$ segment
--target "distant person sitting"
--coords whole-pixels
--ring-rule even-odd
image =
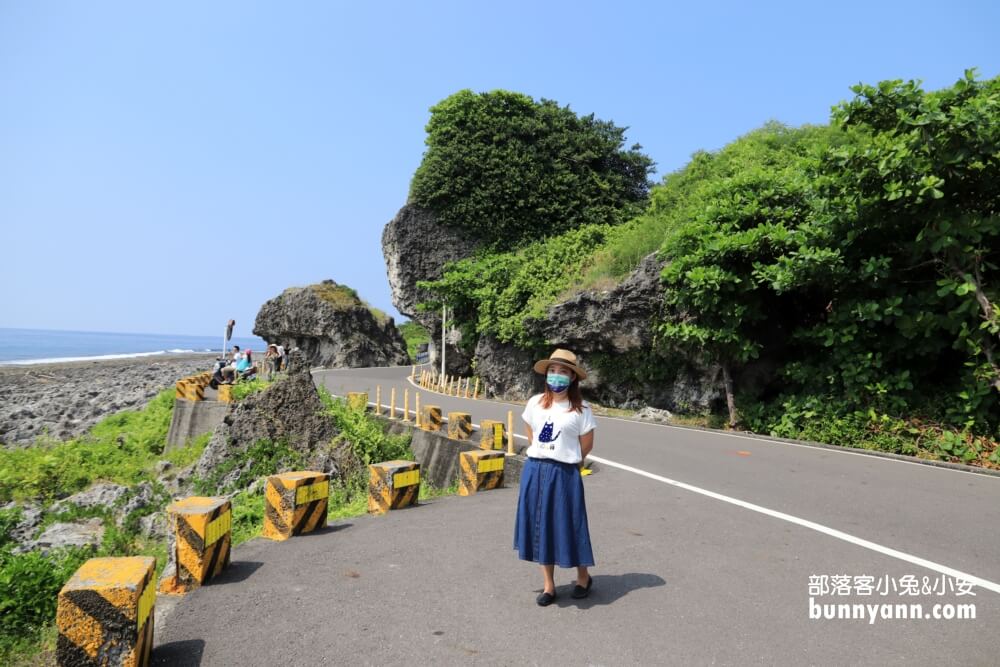
[[[256,374],[256,370],[253,365],[252,350],[247,350],[236,363],[235,368],[236,376],[240,379],[249,379]]]
[[[234,345],[231,352],[230,363],[222,367],[220,371],[222,384],[231,384],[236,380],[238,371],[238,366],[241,360],[245,359],[245,355],[241,351],[239,345]]]

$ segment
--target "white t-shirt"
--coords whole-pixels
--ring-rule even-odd
[[[553,459],[568,463],[578,463],[582,460],[579,437],[588,433],[597,426],[591,409],[587,402],[582,403],[582,413],[570,410],[571,403],[567,400],[560,403],[554,402],[548,410],[540,407],[541,393],[530,398],[522,414],[522,419],[532,430],[533,439],[526,453],[528,457]]]

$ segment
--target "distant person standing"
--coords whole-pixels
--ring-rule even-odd
[[[594,565],[580,464],[593,448],[596,423],[591,408],[582,398],[579,383],[587,374],[578,364],[576,356],[568,350],[556,349],[548,359],[538,361],[533,367],[535,372],[546,375],[545,392],[530,398],[522,414],[529,446],[519,485],[519,496],[515,524],[514,545],[521,559],[539,563],[542,567],[543,589],[536,599],[537,605],[546,606],[556,600],[554,566],[577,569],[577,575],[572,597],[578,599],[588,597],[593,582],[588,568]]]
[[[287,371],[288,363],[288,359],[286,351],[284,347],[280,343],[275,345],[279,359],[278,368],[279,371]]]
[[[280,370],[281,360],[276,344],[269,344],[265,354],[265,363],[269,381],[274,378],[275,373]]]

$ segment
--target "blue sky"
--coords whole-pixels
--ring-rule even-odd
[[[285,288],[330,278],[355,287],[370,303],[394,315],[379,241],[383,227],[405,201],[410,179],[421,158],[429,107],[458,89],[508,89],[547,98],[630,128],[627,135],[658,163],[657,177],[683,166],[696,149],[715,149],[772,118],[792,125],[827,122],[831,105],[850,96],[849,85],[892,78],[921,78],[928,89],[946,87],[973,66],[986,78],[1000,75],[1000,2],[679,3],[598,2],[255,2],[85,3],[0,0],[0,227],[4,236],[0,266],[0,326],[214,335],[230,317],[237,320],[237,335],[248,335],[259,306]]]

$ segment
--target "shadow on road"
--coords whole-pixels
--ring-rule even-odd
[[[152,651],[151,660],[151,665],[168,665],[172,667],[182,666],[187,667],[194,667],[200,665],[206,642],[200,639],[171,642],[158,646]]]
[[[232,561],[228,567],[221,573],[209,581],[206,585],[211,587],[235,583],[241,583],[250,577],[255,571],[261,567],[263,563],[254,561]]]
[[[572,598],[573,584],[565,586],[557,586],[556,590],[558,597],[556,602],[559,607],[575,607],[586,609],[596,606],[612,604],[629,593],[636,590],[662,586],[667,583],[663,578],[657,575],[645,573],[627,573],[618,575],[593,575],[593,582],[590,594],[587,598],[577,600]]]

